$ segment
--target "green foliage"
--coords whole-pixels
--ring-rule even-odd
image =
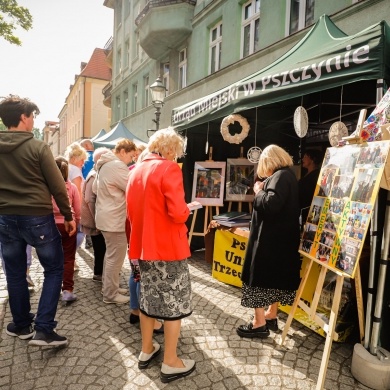
[[[32,16],[27,8],[18,5],[17,0],[0,0],[0,37],[2,37],[7,41],[13,44],[20,46],[22,43],[18,37],[13,34],[17,26],[18,25],[27,31],[32,27],[32,23],[33,19]]]
[[[0,131],[4,131],[7,130],[6,126],[2,123],[1,118],[0,121]]]
[[[32,130],[32,132],[35,138],[41,140],[43,139],[42,134],[39,128],[35,128],[35,126]]]

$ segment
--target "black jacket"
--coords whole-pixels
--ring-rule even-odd
[[[300,258],[298,252],[300,236],[299,217],[300,211],[298,185],[295,175],[289,168],[281,168],[265,181],[264,188],[257,193],[254,200],[250,234],[243,268],[242,281],[251,287],[272,288],[282,290],[296,290],[299,285]]]

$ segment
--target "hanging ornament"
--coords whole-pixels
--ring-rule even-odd
[[[222,120],[220,131],[222,135],[224,140],[230,143],[240,144],[248,135],[250,128],[248,121],[245,118],[238,114],[234,114],[226,117]],[[229,131],[229,125],[235,123],[233,122],[238,122],[242,128],[241,132],[231,135]]]
[[[258,163],[259,159],[262,152],[262,149],[256,146],[255,146],[253,147],[252,147],[248,150],[247,155],[248,160],[252,163]]]
[[[250,148],[247,153],[247,157],[250,162],[253,163],[258,163],[262,150],[261,148],[257,147],[256,139],[257,135],[257,106],[256,108],[256,112],[255,131],[255,146]]]
[[[345,124],[341,121],[342,115],[343,90],[343,85],[341,88],[340,106],[339,121],[332,124],[329,130],[329,134],[328,135],[329,141],[332,147],[338,146],[339,141],[344,137],[348,137],[348,130]]]
[[[298,106],[300,107],[297,107],[294,113],[294,120],[293,118],[295,132],[298,136],[298,137],[302,138],[306,136],[308,128],[308,116],[307,112],[303,106]]]
[[[208,140],[209,136],[209,122],[208,122],[207,137],[205,149],[205,152],[206,156],[208,154],[209,144]]]

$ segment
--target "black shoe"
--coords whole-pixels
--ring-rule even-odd
[[[35,331],[35,335],[33,336],[32,340],[29,341],[29,345],[34,346],[54,346],[67,345],[68,341],[67,338],[59,335],[55,332],[53,331],[49,333],[48,333],[36,330],[38,331]]]
[[[278,323],[278,319],[276,318],[274,319],[266,319],[266,324],[268,328],[269,329],[275,332],[278,332],[279,330]]]
[[[149,365],[152,360],[160,354],[161,350],[161,348],[159,344],[155,343],[153,343],[154,350],[149,354],[147,354],[141,351],[140,356],[139,354],[138,368],[141,369],[146,369]]]
[[[161,324],[161,327],[158,329],[154,329],[153,332],[155,334],[164,334],[164,324]]]
[[[140,320],[139,315],[137,315],[130,313],[129,320],[130,324],[136,324],[140,322]]]
[[[34,333],[34,330],[33,330],[31,325],[27,326],[28,327],[20,328],[18,327],[12,322],[7,325],[6,332],[6,334],[11,335],[9,336],[17,337],[20,339],[25,340],[33,337]]]
[[[269,329],[268,331],[267,325],[262,326],[257,328],[253,328],[253,325],[254,324],[250,323],[246,325],[241,325],[236,329],[237,333],[240,337],[251,338],[267,338],[270,334]]]
[[[182,378],[189,375],[195,370],[196,366],[196,364],[194,360],[188,359],[182,359],[184,366],[183,368],[177,368],[168,366],[162,362],[162,366],[160,374],[160,379],[162,383],[168,383],[175,380]]]

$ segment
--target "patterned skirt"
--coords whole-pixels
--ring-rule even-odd
[[[292,305],[294,301],[296,294],[296,290],[284,290],[263,288],[259,287],[255,287],[249,286],[243,283],[242,290],[242,296],[241,305],[245,307],[252,308],[264,308],[278,301],[281,305]]]
[[[140,294],[139,298],[140,304],[140,311],[144,314],[150,317],[166,320],[177,320],[191,315],[192,311],[192,292],[188,264],[186,259],[178,261],[149,261],[139,260],[140,276]]]

